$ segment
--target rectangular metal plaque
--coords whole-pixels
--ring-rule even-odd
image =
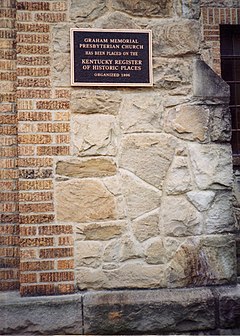
[[[152,69],[152,36],[150,30],[115,30],[93,29],[85,29],[71,28],[71,85],[76,86],[153,86]]]

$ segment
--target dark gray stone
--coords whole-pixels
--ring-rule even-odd
[[[81,295],[77,294],[76,295],[56,296],[21,298],[18,293],[14,292],[0,293],[0,334],[31,335],[36,334],[40,335],[65,334],[82,334],[82,314]]]
[[[240,3],[239,0],[206,0],[201,0],[201,6],[214,7],[222,7],[235,8],[240,7]]]
[[[196,288],[194,289],[179,289],[171,290],[167,289],[157,290],[134,290],[91,293],[85,294],[83,299],[84,311],[84,328],[86,334],[100,334],[104,335],[131,334],[152,334],[174,332],[181,332],[199,330],[210,330],[215,328],[215,305],[213,296],[209,289],[204,289]]]
[[[195,97],[199,97],[210,100],[215,98],[219,99],[219,98],[225,101],[229,99],[230,91],[228,84],[211,69],[203,60],[197,59],[194,64],[193,79],[193,89]]]
[[[224,287],[217,289],[216,290],[216,294],[218,298],[219,302],[219,314],[220,328],[240,328],[240,285],[238,285],[234,287]]]

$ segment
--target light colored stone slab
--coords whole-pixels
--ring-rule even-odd
[[[211,191],[191,191],[187,193],[187,197],[190,202],[195,206],[198,211],[204,211],[208,210],[215,196],[215,192]]]
[[[228,145],[213,144],[211,145],[189,144],[189,150],[193,171],[197,185],[201,189],[209,189],[207,188],[216,189],[231,188],[233,179],[232,170],[232,154],[230,146]]]
[[[133,232],[138,241],[142,242],[148,239],[156,236],[160,233],[159,226],[159,210],[155,211],[152,212],[152,213],[144,215],[132,221],[132,226]]]
[[[186,157],[175,157],[171,166],[168,173],[165,186],[165,190],[168,195],[177,195],[183,193],[184,193],[190,190],[192,186],[191,176],[190,171],[188,166],[188,162]]]
[[[111,221],[113,222],[108,222],[90,223],[80,224],[76,225],[76,239],[85,240],[98,240],[103,241],[112,239],[118,237],[123,233],[126,228],[126,222],[122,221]]]
[[[93,241],[77,241],[75,244],[75,267],[81,267],[79,266],[98,268],[101,264],[101,257],[103,253],[103,246],[101,242]]]
[[[75,114],[72,118],[72,146],[73,154],[80,156],[101,155],[115,155],[117,151],[117,127],[115,118],[113,116],[99,115],[87,115],[89,116]]]
[[[161,96],[153,94],[147,94],[145,95],[139,94],[135,95],[126,95],[121,108],[120,117],[120,126],[124,133],[143,132],[160,132],[162,129],[162,117],[163,109]]]
[[[99,17],[104,14],[107,10],[106,4],[106,0],[90,0],[92,1],[84,0],[73,0],[71,1],[70,12],[70,16],[71,20],[78,22],[91,21]]]
[[[103,183],[95,179],[80,180],[76,179],[62,182],[57,182],[55,188],[56,212],[58,221],[69,222],[88,222],[97,220],[116,219],[116,208],[114,196],[104,187]]]
[[[98,28],[109,29],[139,29],[141,28],[133,18],[120,12],[110,12],[94,21],[94,27]]]
[[[120,167],[129,170],[148,183],[160,189],[161,189],[167,172],[173,158],[177,141],[171,136],[164,134],[148,134],[134,134],[125,136],[122,141],[120,152]]]
[[[121,102],[121,95],[117,92],[113,91],[95,90],[80,90],[82,91],[77,90],[73,90],[71,100],[71,110],[73,113],[90,114],[96,114],[94,113],[105,114],[116,115],[118,114]]]
[[[156,17],[169,17],[172,13],[173,1],[171,0],[132,0],[131,1],[125,0],[113,0],[113,8],[117,10],[125,12],[135,16]]]

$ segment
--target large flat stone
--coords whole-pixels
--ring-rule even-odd
[[[172,13],[173,4],[173,0],[130,0],[132,1],[126,0],[113,0],[113,8],[117,10],[125,12],[135,16],[159,17],[167,17],[171,15]]]
[[[81,295],[79,294],[63,296],[53,296],[25,298],[21,298],[18,293],[14,292],[0,293],[0,331],[1,335],[7,334],[22,335],[31,335],[35,334],[40,335],[79,334],[83,334],[82,325],[82,310]]]
[[[89,293],[84,296],[85,333],[90,334],[97,334],[114,335],[119,334],[123,335],[130,334],[155,334],[183,332],[198,330],[215,329],[215,305],[213,296],[209,289],[201,289],[180,290],[156,290],[146,291],[136,290]]]
[[[86,0],[73,0],[71,1],[70,12],[70,16],[71,20],[73,20],[77,22],[90,22],[95,19],[104,14],[107,10],[106,4],[106,0],[94,0],[90,1]]]

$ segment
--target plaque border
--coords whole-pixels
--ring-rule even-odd
[[[95,28],[70,28],[70,42],[71,64],[71,86],[86,86],[90,87],[97,86],[99,87],[104,86],[113,87],[111,86],[118,87],[152,87],[153,85],[153,77],[152,54],[152,30],[142,29],[105,29],[99,28],[101,29]],[[75,32],[76,31],[80,31],[103,32],[116,32],[143,33],[147,33],[149,36],[149,43],[148,47],[149,53],[149,82],[147,83],[115,83],[97,82],[99,83],[91,82],[86,83],[84,82],[74,82],[74,43],[73,32]]]

